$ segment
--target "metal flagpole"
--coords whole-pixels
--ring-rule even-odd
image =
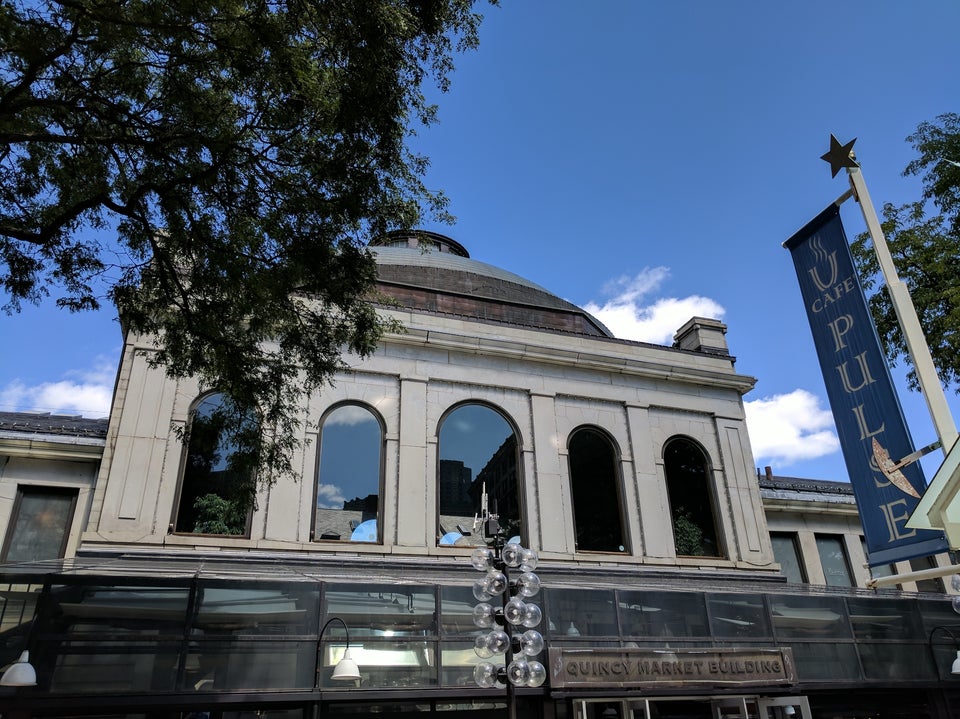
[[[859,167],[847,167],[849,180],[862,210],[888,291],[914,365],[916,375],[944,454],[952,447],[958,436],[956,425],[951,413],[925,337],[907,287],[898,277],[876,213]]]
[[[918,383],[925,399],[945,460],[922,496],[906,526],[913,529],[939,529],[944,530],[951,548],[960,548],[960,525],[951,514],[953,501],[960,491],[960,456],[957,430],[907,287],[899,279],[877,215],[852,149],[855,139],[843,145],[831,134],[829,151],[820,158],[830,163],[834,178],[841,168],[846,168],[853,195],[859,202],[890,297],[910,355],[913,362]],[[877,578],[867,583],[871,587],[886,586],[903,581],[951,574],[960,570],[958,566],[931,569],[928,574],[921,572]]]
[[[925,400],[943,452],[945,456],[958,438],[958,432],[915,309],[906,286],[898,276],[877,215],[858,164],[853,155],[852,146],[856,139],[842,146],[831,134],[831,150],[821,158],[830,162],[834,177],[841,166],[846,168],[853,195],[859,202],[890,297],[895,312],[904,335],[906,345],[913,362],[918,383]]]

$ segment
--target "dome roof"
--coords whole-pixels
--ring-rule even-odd
[[[378,266],[378,284],[381,291],[408,309],[435,314],[450,315],[515,326],[605,337],[614,336],[599,321],[580,308],[558,297],[547,290],[511,272],[470,258],[465,248],[454,240],[437,233],[422,231],[397,231],[371,242],[370,247]]]

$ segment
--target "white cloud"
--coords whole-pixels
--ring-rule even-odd
[[[756,461],[760,464],[789,465],[797,461],[814,459],[837,452],[840,447],[835,431],[833,417],[829,410],[821,408],[819,398],[804,389],[797,389],[792,392],[745,402],[746,419],[751,442]]]
[[[0,409],[7,411],[33,411],[77,415],[93,418],[109,416],[116,368],[115,361],[98,357],[95,364],[91,369],[69,371],[62,380],[29,385],[19,380],[13,380],[0,389]]]
[[[622,277],[606,285],[603,292],[613,296],[601,305],[594,302],[587,303],[583,308],[603,322],[617,338],[667,345],[672,344],[674,333],[693,316],[721,319],[726,310],[717,302],[709,298],[697,295],[680,298],[658,298],[646,304],[645,298],[658,290],[660,286],[669,276],[669,268],[661,267],[645,268],[634,277]]]
[[[668,267],[643,268],[635,277],[624,276],[607,284],[602,292],[611,297],[601,304],[590,302],[583,307],[607,326],[617,338],[670,345],[677,330],[693,316],[722,319],[726,309],[711,298],[695,295],[680,298],[656,296],[670,274]],[[748,429],[757,463],[788,466],[799,461],[818,458],[837,452],[839,445],[831,412],[822,408],[816,395],[799,388],[789,393],[745,402]]]
[[[342,509],[345,498],[340,487],[332,484],[324,484],[322,483],[318,485],[317,494],[317,507],[321,509]]]
[[[324,421],[325,426],[341,425],[352,426],[369,422],[376,421],[370,411],[358,405],[343,405],[330,414]]]

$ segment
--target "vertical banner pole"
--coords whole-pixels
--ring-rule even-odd
[[[913,362],[918,383],[925,400],[944,454],[953,446],[958,436],[956,425],[948,406],[946,398],[915,309],[906,286],[898,277],[878,218],[859,167],[847,165],[849,180],[855,196],[860,205],[888,290],[894,310],[904,335],[907,348]]]

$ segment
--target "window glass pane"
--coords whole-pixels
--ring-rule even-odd
[[[552,589],[543,591],[546,614],[549,635],[555,638],[589,636],[618,636],[618,631],[614,595],[612,590],[590,590]]]
[[[441,604],[442,632],[446,635],[460,635],[467,634],[474,635],[486,630],[482,630],[474,624],[473,611],[478,602],[474,596],[471,587],[441,587]]]
[[[855,636],[859,639],[908,639],[916,641],[927,641],[927,637],[922,629],[916,601],[909,600],[885,599],[848,598],[847,605]]]
[[[196,636],[260,634],[258,635],[308,635],[317,633],[317,618],[319,610],[319,589],[313,584],[286,584],[273,587],[253,584],[242,587],[202,584],[198,591],[196,612],[192,632]]]
[[[755,639],[772,636],[768,618],[762,598],[745,595],[721,594],[707,595],[708,607],[713,635],[717,637],[735,637],[749,639]]]
[[[858,680],[860,673],[856,646],[852,643],[824,642],[795,642],[791,644],[798,680],[807,682],[822,680],[829,681]]]
[[[439,503],[439,522],[437,537],[439,545],[483,545],[482,530],[472,531],[474,518],[482,512],[482,498],[485,490],[488,500],[488,509],[498,513],[500,525],[507,537],[522,536],[519,499],[517,439],[509,423],[497,412],[483,405],[469,404],[457,408],[444,418],[439,435],[438,499]]]
[[[192,643],[192,650],[186,659],[186,676],[184,689],[197,692],[212,691],[261,689],[304,689],[313,687],[317,652],[316,641],[245,641],[233,639],[226,641],[213,641],[209,640]]]
[[[937,676],[929,646],[925,644],[879,643],[862,643],[857,645],[863,668],[865,678],[869,680],[884,680],[933,679]]]
[[[325,595],[325,621],[332,617],[343,619],[348,626],[352,646],[355,637],[436,636],[436,599],[433,587],[398,585],[338,585],[329,585]],[[328,628],[325,639],[342,638],[342,625],[334,623]]]
[[[162,642],[139,641],[135,644],[105,640],[73,640],[49,642],[42,640],[31,651],[30,658],[36,667],[53,667],[46,672],[50,682],[50,692],[56,694],[126,693],[150,691],[169,691],[175,688],[178,658],[181,645],[176,642]]]
[[[789,583],[802,583],[806,581],[796,539],[796,534],[770,534],[774,553],[775,561],[781,565],[781,571]]]
[[[672,518],[676,551],[679,556],[705,556],[718,557],[723,556],[719,543],[714,514],[708,463],[705,453],[692,441],[684,439],[673,439],[664,448],[664,465]]]
[[[778,638],[848,638],[852,637],[849,625],[845,617],[843,599],[836,597],[782,595],[773,595],[768,598],[775,631]]]
[[[8,532],[3,561],[14,562],[37,561],[62,557],[66,537],[72,523],[77,491],[23,486],[17,488],[15,512]]]
[[[361,686],[367,689],[375,688],[418,687],[434,686],[438,683],[435,641],[382,641],[365,638],[355,642],[351,631],[350,654],[359,667],[361,678]],[[350,682],[334,681],[331,676],[334,668],[343,656],[344,644],[323,641],[323,668],[321,672],[322,687],[331,688],[353,686]]]
[[[485,661],[494,661],[494,659],[483,659],[478,657],[474,649],[474,642],[444,642],[440,645],[442,649],[441,660],[442,667],[441,676],[441,685],[446,686],[475,687],[474,668],[477,663]]]
[[[896,564],[891,563],[889,564],[884,564],[868,567],[871,577],[875,579],[877,578],[891,576],[897,574]],[[869,558],[869,552],[868,552],[865,538],[861,536],[860,539],[865,557]],[[899,584],[887,586],[899,589],[903,587]]]
[[[4,641],[0,642],[0,666],[5,666],[17,659],[23,647],[27,646],[28,638],[42,586],[25,584],[6,584],[0,591],[0,636],[4,637]]]
[[[43,612],[41,616],[57,623],[46,631],[75,635],[89,635],[115,638],[125,635],[138,635],[152,638],[182,638],[184,634],[190,590],[186,587],[144,587],[67,585],[51,587],[51,611]]]
[[[921,613],[922,632],[928,636],[935,627],[942,626],[947,627],[960,638],[960,615],[953,609],[951,600],[936,600],[922,599],[915,601]],[[941,641],[948,639],[948,635],[942,634],[938,635]]]
[[[254,476],[259,438],[259,425],[252,416],[240,414],[222,394],[213,394],[204,398],[195,409],[190,422],[188,451],[184,471],[176,523],[176,532],[222,535],[243,535],[247,533],[248,521],[254,495]]]
[[[854,586],[848,560],[844,549],[842,537],[831,535],[816,535],[816,543],[827,586],[842,586],[847,587]]]
[[[324,419],[321,437],[314,532],[315,540],[345,540],[361,542],[380,542],[379,513],[383,439],[382,425],[371,411],[358,405],[344,405],[334,410]]]
[[[576,430],[569,441],[569,461],[577,551],[623,552],[625,548],[620,501],[620,474],[615,450],[610,440],[601,432],[587,428]]]
[[[942,579],[938,577],[931,577],[933,578],[916,580],[917,590],[921,592],[946,593]],[[912,571],[921,571],[934,568],[938,566],[934,557],[927,556],[914,558],[910,560],[910,566]]]
[[[711,635],[708,628],[704,595],[697,593],[663,592],[632,592],[622,591],[619,593],[621,626],[624,636],[685,637],[705,637]]]

